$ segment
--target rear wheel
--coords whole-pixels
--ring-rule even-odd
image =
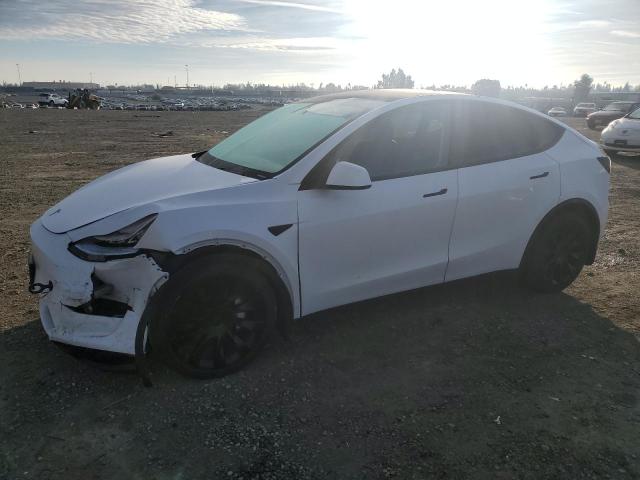
[[[523,279],[527,286],[537,291],[544,292],[559,292],[571,284],[577,277],[588,259],[591,234],[590,228],[584,217],[571,213],[557,215],[546,221],[534,235],[527,249],[521,271]]]
[[[197,378],[216,378],[235,372],[253,360],[267,339],[276,318],[276,298],[272,287],[257,265],[255,260],[238,255],[221,254],[207,256],[191,262],[176,272],[156,295],[159,302],[156,306],[157,315],[150,327],[150,337],[152,346],[157,349],[163,361],[182,374]]]

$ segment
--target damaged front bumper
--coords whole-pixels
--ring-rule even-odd
[[[82,347],[134,355],[137,328],[150,297],[168,278],[168,273],[164,272],[149,255],[143,254],[134,257],[117,259],[105,262],[88,262],[73,255],[68,249],[70,238],[65,234],[55,234],[48,231],[38,219],[31,227],[32,252],[30,269],[31,273],[30,286],[44,286],[40,295],[39,309],[42,324],[49,338],[54,341]]]

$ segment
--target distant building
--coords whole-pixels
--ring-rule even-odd
[[[84,82],[70,82],[62,81],[58,82],[52,81],[54,82],[23,82],[21,86],[24,88],[32,88],[36,90],[74,90],[78,88],[83,89],[95,90],[100,88],[100,85],[96,83]]]

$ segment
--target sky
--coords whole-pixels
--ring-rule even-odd
[[[244,82],[278,84],[304,83],[318,87],[321,82],[373,86],[383,73],[399,67],[415,79],[417,86],[453,84],[470,85],[479,78],[499,79],[502,85],[541,87],[571,83],[583,73],[591,74],[597,82],[640,84],[640,0],[396,0],[383,2],[368,0],[0,0],[0,81],[18,83],[18,63],[22,81],[90,81],[102,84],[187,84],[187,64],[190,84],[215,85]]]

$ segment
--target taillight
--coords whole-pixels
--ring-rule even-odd
[[[607,156],[601,156],[597,158],[598,161],[606,171],[610,174],[611,172],[611,161],[609,157]]]

